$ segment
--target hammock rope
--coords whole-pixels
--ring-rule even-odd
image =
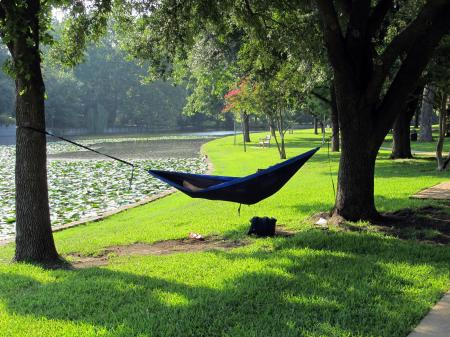
[[[146,172],[193,198],[197,198],[226,201],[249,205],[254,204],[278,192],[291,178],[320,148],[320,147],[311,150],[252,174],[242,177],[218,176],[213,175],[195,174],[180,172],[145,169]],[[140,167],[130,162],[114,156],[106,154],[94,149],[50,132],[32,127],[28,126],[21,127],[56,138],[95,153],[99,154],[127,165],[131,166],[130,189],[134,176],[134,172],[135,168]],[[238,211],[240,213],[240,205]]]

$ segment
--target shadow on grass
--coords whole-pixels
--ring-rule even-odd
[[[189,274],[178,278],[136,274],[122,271],[96,268],[83,270],[49,272],[54,279],[47,282],[41,282],[29,276],[12,272],[0,274],[0,298],[7,312],[19,315],[78,323],[85,323],[106,328],[111,336],[345,336],[349,335],[368,336],[404,336],[426,311],[442,290],[442,285],[420,281],[420,276],[427,280],[432,274],[435,278],[448,276],[449,251],[441,248],[419,246],[374,236],[349,233],[328,233],[312,229],[289,239],[280,238],[273,241],[271,248],[262,247],[255,251],[241,250],[213,253],[215,263],[220,263],[224,270],[207,282],[211,286],[189,285]],[[239,265],[242,271],[232,277],[227,277],[227,269]],[[264,268],[247,270],[242,264],[250,266],[255,261]],[[196,264],[195,255],[183,260]],[[420,274],[419,281],[410,274],[415,272]]]

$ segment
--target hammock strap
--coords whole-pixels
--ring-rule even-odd
[[[96,150],[89,147],[68,139],[64,137],[56,135],[45,130],[38,129],[30,126],[17,126],[27,129],[43,134],[56,138],[74,145],[87,150],[95,153],[109,158],[130,166],[132,167],[132,169],[129,187],[131,188],[132,182],[134,178],[134,172],[135,166],[134,164],[130,162],[111,155],[106,154]]]
[[[329,168],[329,172],[332,185],[334,195],[334,199],[336,199],[336,193],[333,176],[331,164],[330,149],[330,141],[333,137],[333,136],[329,138],[327,142],[327,147]]]

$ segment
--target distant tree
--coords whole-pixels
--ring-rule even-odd
[[[448,136],[450,129],[450,61],[449,57],[450,53],[450,36],[443,39],[433,55],[433,59],[428,68],[428,78],[435,88],[435,107],[439,114],[439,135],[436,148],[437,170],[445,170],[449,168],[450,158],[450,151],[445,158],[442,153],[446,135]]]
[[[396,118],[393,125],[393,142],[391,155],[391,159],[412,158],[411,147],[410,131],[410,127],[411,121],[413,117],[418,109],[420,100],[421,101],[423,86],[419,84],[416,90],[409,96],[406,104],[400,114]]]
[[[432,84],[428,84],[424,87],[421,106],[420,121],[420,128],[418,140],[424,142],[429,142],[433,141],[432,132],[432,122],[434,113],[433,109],[435,102],[435,89]]]

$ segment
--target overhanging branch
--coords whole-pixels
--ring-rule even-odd
[[[382,24],[384,19],[391,8],[392,8],[393,4],[393,0],[379,0],[375,7],[373,9],[370,15],[368,26],[368,35],[371,37],[375,36],[375,35],[380,28]]]
[[[428,31],[431,25],[435,26],[435,20],[444,10],[444,13],[449,4],[447,0],[429,0],[424,6],[418,15],[416,19],[411,22],[403,31],[394,38],[381,55],[375,61],[374,73],[367,89],[367,97],[378,97],[381,90],[382,86],[394,63],[401,54],[405,52],[417,41],[421,39],[427,39],[427,36],[422,33]]]
[[[378,117],[377,122],[380,138],[393,122],[397,114],[401,109],[408,96],[415,88],[423,71],[431,58],[434,50],[439,43],[442,37],[447,33],[450,28],[450,2],[445,5],[438,8],[430,19],[432,24],[424,25],[421,34],[416,35],[414,42],[408,50],[407,56],[396,75],[385,96],[381,105],[377,110]]]
[[[325,43],[327,48],[330,61],[338,77],[344,76],[352,73],[350,62],[350,58],[347,54],[345,47],[345,43],[337,15],[332,1],[326,0],[316,0],[323,25],[323,31]],[[353,82],[351,78],[348,82]]]

